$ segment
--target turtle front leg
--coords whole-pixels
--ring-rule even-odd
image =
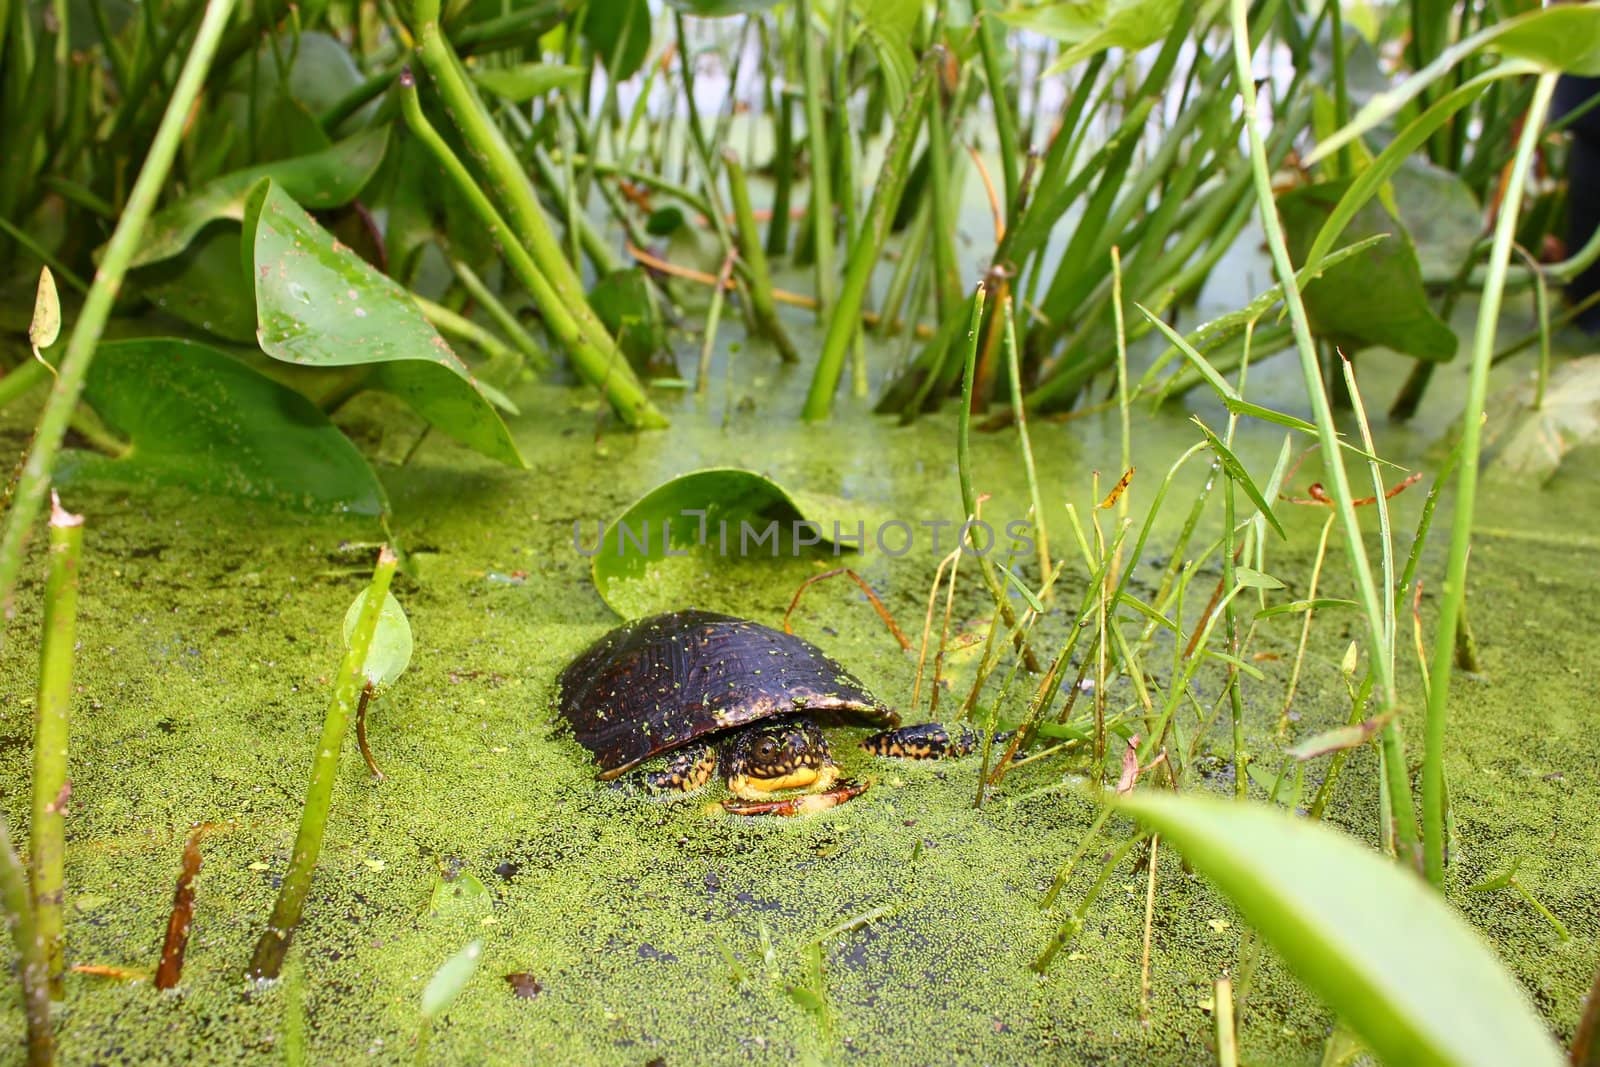
[[[710,781],[717,768],[717,753],[711,744],[692,744],[673,752],[653,763],[649,763],[618,778],[615,784],[629,791],[657,795],[695,792],[705,787]]]
[[[981,741],[981,734],[963,724],[951,730],[938,723],[921,723],[884,731],[870,736],[861,742],[861,747],[870,754],[882,757],[925,760],[962,757],[971,753]]]

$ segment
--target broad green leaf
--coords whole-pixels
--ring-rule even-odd
[[[876,525],[849,513],[850,504],[790,493],[766,477],[747,469],[724,467],[696,471],[676,477],[651,490],[596,534],[597,523],[581,522],[574,529],[574,549],[592,557],[591,572],[599,594],[620,616],[637,617],[681,606],[691,596],[703,601],[713,579],[737,588],[748,568],[768,569],[787,560],[808,559],[819,553],[842,554],[847,547],[832,540],[837,533],[853,540],[859,523],[870,541]],[[815,527],[796,525],[813,520]]]
[[[1350,1025],[1385,1063],[1555,1067],[1564,1061],[1522,989],[1478,933],[1418,877],[1340,831],[1256,803],[1142,790],[1116,801],[1116,806],[1158,833],[1224,893],[1305,984]]]
[[[537,63],[529,63],[511,67],[482,68],[472,70],[472,78],[481,89],[503,99],[516,103],[523,103],[543,96],[551,90],[582,86],[588,81],[589,71],[584,67]]]
[[[1320,277],[1304,287],[1303,297],[1314,331],[1340,345],[1348,355],[1375,344],[1421,359],[1443,362],[1454,357],[1460,342],[1452,330],[1435,314],[1425,291],[1415,249],[1403,226],[1376,201],[1367,200],[1349,221],[1348,232],[1357,238],[1386,233],[1390,238],[1358,257],[1322,271]],[[1316,236],[1352,185],[1348,180],[1300,187],[1277,198],[1292,258],[1304,263]]]
[[[219,338],[239,344],[256,344],[256,309],[252,286],[241,266],[240,230],[227,222],[205,226],[181,253],[130,273],[128,285],[139,290],[159,311],[199,328]]]
[[[590,304],[629,361],[642,372],[646,372],[664,355],[666,364],[671,364],[666,327],[654,290],[643,268],[633,267],[612,272],[598,282],[588,293]]]
[[[1483,213],[1475,195],[1459,174],[1430,162],[1421,154],[1410,155],[1390,179],[1399,215],[1414,243],[1423,277],[1452,276],[1473,252],[1483,235]]]
[[[260,347],[269,355],[286,362],[315,367],[371,365],[368,385],[397,395],[432,424],[468,446],[509,465],[525,465],[507,429],[458,356],[426,320],[406,291],[338,242],[281,188],[269,180],[255,196],[244,230],[251,249]]]
[[[1042,76],[1050,78],[1108,48],[1119,48],[1131,53],[1162,40],[1175,22],[1182,6],[1180,0],[1066,0],[1033,7],[1015,8],[999,13],[999,17],[1011,25],[1049,37],[1068,46]]]
[[[132,445],[120,459],[77,450],[64,453],[55,473],[60,480],[90,480],[130,486],[180,486],[204,493],[262,501],[288,510],[378,516],[388,509],[384,493],[370,467],[350,442],[308,399],[213,348],[186,340],[153,338],[101,343],[88,373],[84,397],[106,424]]]
[[[47,266],[41,268],[37,285],[34,308],[28,331],[29,341],[35,350],[47,348],[54,344],[59,336],[61,324],[61,310],[58,292],[52,272]]]
[[[393,683],[408,667],[413,651],[413,639],[408,617],[399,603],[392,594],[386,593],[363,667],[363,673],[374,687],[382,687]],[[364,589],[355,599],[348,610],[343,625],[343,637],[347,646],[369,592]]]
[[[219,177],[191,195],[156,213],[146,226],[143,241],[129,264],[131,270],[181,253],[207,223],[220,219],[242,221],[249,192],[261,178],[270,178],[298,202],[315,211],[347,204],[366,186],[384,156],[388,140],[388,126],[365,131],[310,155],[254,166]]]
[[[442,964],[430,979],[422,992],[420,1004],[422,1017],[429,1022],[437,1020],[460,996],[476,972],[482,949],[481,941],[474,940]]]
[[[1441,97],[1423,113],[1406,126],[1372,163],[1357,174],[1333,211],[1322,225],[1306,257],[1306,264],[1314,266],[1341,236],[1345,228],[1361,207],[1387,183],[1422,144],[1456,112],[1469,105],[1481,95],[1492,81],[1521,71],[1501,66],[1474,78]]]
[[[1489,473],[1495,477],[1525,483],[1530,480],[1541,484],[1556,475],[1565,456],[1575,448],[1600,443],[1600,355],[1591,355],[1557,365],[1545,386],[1542,405],[1534,406],[1537,382],[1531,376],[1500,395],[1487,409],[1489,413],[1483,433]]]
[[[1259,321],[1282,300],[1282,287],[1279,283],[1260,293],[1244,307],[1203,323],[1183,338],[1198,353],[1209,352],[1242,333],[1250,323]],[[1336,250],[1319,265],[1303,267],[1295,274],[1296,285],[1302,290],[1325,270],[1340,262],[1360,254],[1385,239],[1387,235],[1375,235]],[[1182,346],[1174,342],[1172,347],[1154,362],[1141,381],[1141,387],[1155,376],[1175,354],[1182,351]]]
[[[594,50],[598,64],[619,81],[629,78],[641,68],[649,51],[652,21],[647,0],[588,0],[582,31],[584,38]]]
[[[1265,519],[1280,536],[1286,539],[1286,533],[1241,462],[1217,435],[1196,416],[1190,419],[1198,426],[1229,477],[1242,489]]]

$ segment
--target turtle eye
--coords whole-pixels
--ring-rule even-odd
[[[777,753],[777,744],[770,738],[764,738],[757,744],[757,755],[760,759],[769,760],[775,757]]]

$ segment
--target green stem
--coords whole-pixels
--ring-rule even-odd
[[[798,37],[805,93],[806,133],[810,155],[811,219],[813,229],[818,321],[828,321],[835,295],[834,260],[835,229],[831,182],[832,171],[823,112],[821,64],[811,24],[809,0],[795,0],[795,31]],[[812,402],[808,396],[806,418],[819,417],[810,414]]]
[[[1423,832],[1425,871],[1431,883],[1442,889],[1444,882],[1445,820],[1444,750],[1447,721],[1447,701],[1457,626],[1462,612],[1478,477],[1482,419],[1503,294],[1526,180],[1558,76],[1541,74],[1524,125],[1496,225],[1473,341],[1468,394],[1462,421],[1461,456],[1444,589],[1436,625],[1426,720],[1422,777]]]
[[[20,961],[21,983],[27,1026],[28,1060],[30,1067],[48,1067],[55,1062],[54,1042],[44,946],[37,933],[24,867],[13,848],[4,815],[0,813],[0,907],[11,930],[14,944]]]
[[[616,347],[602,348],[591,344],[576,316],[525,247],[517,239],[477,182],[422,113],[413,80],[402,74],[401,108],[408,128],[438,162],[499,247],[507,263],[539,307],[549,332],[566,348],[578,373],[598,388],[624,421],[635,427],[660,427],[667,422],[655,409]],[[588,310],[587,303],[580,300],[581,308]]]
[[[398,560],[386,544],[381,550],[362,609],[351,632],[313,762],[309,787],[289,866],[265,931],[258,940],[247,975],[254,980],[274,980],[279,976],[290,942],[299,922],[323,842],[344,739],[365,683],[363,668]]]
[[[848,270],[831,317],[802,414],[808,421],[828,418],[848,349],[860,327],[861,312],[872,273],[882,252],[905,185],[912,148],[916,140],[917,118],[924,110],[935,75],[936,53],[930,53],[909,93],[899,117],[866,214],[865,222],[853,243],[848,258]]]
[[[522,326],[515,316],[464,261],[453,259],[451,265],[458,279],[467,291],[484,309],[526,359],[529,365],[537,369],[546,369],[550,363],[548,357]]]
[[[50,522],[49,569],[45,592],[43,633],[35,717],[33,795],[30,858],[36,934],[44,948],[49,994],[55,1000],[64,999],[64,813],[68,782],[69,714],[71,704],[80,557],[83,518],[66,511],[53,499]]]
[[[784,363],[798,362],[798,353],[778,317],[769,265],[751,202],[745,173],[735,153],[725,149],[723,156],[731,202],[734,210],[740,256],[745,271],[754,319],[762,334],[775,344]]]
[[[105,252],[72,333],[54,385],[43,410],[0,539],[0,605],[9,604],[21,567],[26,539],[42,508],[55,458],[83,389],[90,363],[147,220],[170,169],[185,124],[197,98],[233,6],[233,0],[212,0],[190,49],[139,174]]]
[[[650,402],[616,344],[588,303],[580,280],[550,228],[525,170],[464,74],[438,23],[440,0],[418,0],[413,6],[413,22],[418,42],[418,54],[462,136],[485,167],[491,187],[505,203],[516,242],[534,262],[543,282],[533,295],[548,318],[555,307],[573,326],[561,337],[580,373],[602,389],[621,419],[633,428],[664,427],[668,422]],[[420,106],[408,105],[407,121],[416,129],[411,112],[421,118]],[[496,234],[510,260],[508,234]],[[403,96],[415,95],[412,87]]]

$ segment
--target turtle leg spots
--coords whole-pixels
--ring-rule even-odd
[[[717,767],[716,752],[712,746],[704,744],[686,746],[669,754],[654,766],[650,765],[624,776],[618,781],[638,791],[652,794],[691,793],[704,788],[710,781]]]
[[[956,727],[953,731],[938,723],[923,723],[885,731],[870,736],[861,742],[861,747],[870,754],[883,757],[920,760],[962,757],[972,752],[980,740],[979,734],[967,726]]]

